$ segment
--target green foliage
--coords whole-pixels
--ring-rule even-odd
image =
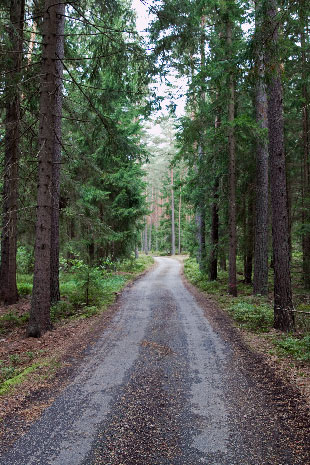
[[[274,342],[277,348],[279,353],[283,355],[290,355],[298,360],[305,361],[310,361],[310,334],[302,337],[295,337],[290,335],[288,336],[284,336],[280,338],[275,339]]]
[[[64,300],[57,303],[52,309],[52,318],[54,321],[65,318],[71,318],[81,317],[86,318],[91,316],[101,309],[105,308],[114,301],[116,295],[130,279],[148,268],[153,262],[152,257],[141,256],[139,259],[129,259],[114,263],[110,261],[105,261],[100,267],[91,267],[80,260],[75,260],[69,272],[62,273],[61,278],[61,293]],[[109,271],[105,268],[113,269],[115,271]]]
[[[10,365],[12,366],[1,366],[2,365],[2,361],[0,360],[0,386],[5,381],[15,376],[17,371],[15,366]]]
[[[2,377],[2,381],[0,385],[0,395],[4,395],[8,392],[15,386],[22,383],[30,373],[34,372],[40,365],[39,363],[35,363],[21,371],[20,370],[12,369],[14,367],[4,367],[2,372],[0,368],[0,376]]]
[[[273,324],[273,311],[270,305],[265,304],[256,304],[244,301],[234,303],[229,307],[228,311],[237,322],[242,326],[253,331],[264,332],[268,331],[272,328]]]
[[[18,288],[18,293],[20,297],[28,296],[31,295],[32,291],[33,285],[32,283],[18,282],[17,286]]]
[[[144,271],[144,270],[148,268],[154,263],[154,259],[150,256],[144,255],[140,255],[138,259],[136,259],[132,257],[129,259],[124,260],[120,262],[117,268],[119,272],[120,271],[136,274],[137,274]]]
[[[19,245],[17,249],[17,269],[19,274],[28,274],[33,272],[34,262],[33,249],[34,248],[28,245]]]
[[[265,332],[272,328],[273,322],[273,311],[269,303],[263,297],[248,295],[245,294],[251,292],[251,288],[243,284],[238,287],[244,293],[237,298],[233,298],[227,294],[227,273],[221,272],[217,281],[209,281],[207,276],[199,271],[199,265],[195,259],[186,259],[184,266],[184,271],[187,278],[200,289],[215,297],[222,307],[226,308],[231,316],[243,327],[252,331]]]
[[[21,316],[16,313],[12,311],[8,311],[10,312],[4,314],[0,316],[0,332],[4,333],[4,332],[8,331],[11,327],[15,327],[15,326],[19,327],[24,325],[29,319],[29,314],[25,313]]]
[[[62,300],[54,304],[51,308],[51,320],[54,322],[60,320],[69,318],[75,315],[75,312],[73,304],[67,301]]]

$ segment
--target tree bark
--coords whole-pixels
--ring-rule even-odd
[[[244,268],[244,280],[246,284],[252,284],[253,255],[253,247],[254,227],[253,220],[254,214],[253,201],[252,192],[251,194],[252,189],[250,187],[250,191],[249,195],[247,208],[245,210],[246,229],[245,234],[245,245]]]
[[[146,221],[144,233],[144,251],[147,256],[148,254],[148,231],[147,218]]]
[[[180,256],[181,252],[181,215],[182,201],[182,197],[181,188],[180,186],[179,193],[179,204],[178,221],[178,253]]]
[[[258,135],[256,143],[256,188],[255,211],[255,233],[254,256],[254,265],[253,294],[268,295],[268,211],[269,191],[268,187],[269,183],[269,169],[268,165],[269,161],[268,142],[266,135]],[[262,22],[261,17],[262,11],[258,8],[259,2],[256,0],[256,82],[255,97],[256,121],[260,129],[267,132],[268,126],[268,119],[267,112],[268,110],[265,77],[264,53],[262,45],[262,33],[261,26]]]
[[[300,0],[300,13],[301,31],[300,35],[301,41],[302,63],[302,96],[303,100],[302,115],[303,147],[302,178],[302,225],[310,227],[310,138],[309,109],[308,107],[309,103],[308,78],[307,68],[308,66],[306,52],[306,38],[305,29],[307,26],[308,20],[305,16],[304,12],[305,8],[305,0]],[[303,267],[304,286],[308,291],[310,288],[310,232],[304,228],[302,235]]]
[[[289,227],[287,201],[286,177],[283,130],[283,108],[282,101],[283,97],[278,47],[279,20],[277,0],[267,0],[268,41],[266,59],[266,71],[268,75],[267,85],[268,103],[269,154],[270,160],[270,178],[272,213],[272,230],[274,265],[274,328],[285,331],[290,331],[295,329],[291,286],[289,240]]]
[[[152,217],[150,217],[149,232],[149,239],[148,243],[149,241],[148,250],[151,251],[152,249]]]
[[[209,280],[212,281],[217,280],[218,255],[219,235],[219,207],[218,203],[219,195],[219,178],[216,174],[215,180],[213,186],[213,198],[211,210],[211,248],[209,264]],[[215,119],[215,132],[220,127],[221,123],[219,116],[217,115]],[[215,158],[213,163],[215,166]],[[217,155],[217,149],[216,151],[216,157]]]
[[[61,140],[62,136],[61,131],[62,101],[62,87],[63,65],[62,61],[64,54],[64,22],[65,4],[60,4],[57,12],[58,18],[56,49],[56,60],[55,69],[56,67],[55,84],[56,89],[55,98],[55,124],[54,133],[55,139],[54,146],[52,172],[52,208],[51,231],[51,277],[50,281],[51,289],[51,304],[57,303],[60,299],[59,278],[59,210],[60,192]]]
[[[219,179],[220,178],[216,177],[213,187],[213,200],[211,210],[211,248],[209,268],[209,277],[210,281],[217,280],[217,270],[218,254],[219,232],[219,214],[218,201],[219,193],[218,195],[219,183]]]
[[[228,146],[229,168],[229,286],[228,291],[230,295],[237,296],[236,260],[237,248],[236,219],[236,165],[235,142],[235,130],[233,126],[235,117],[235,83],[232,68],[229,73],[228,82],[229,91],[228,112]],[[231,61],[232,55],[232,23],[229,19],[226,24],[226,32],[228,53],[228,57]]]
[[[51,247],[52,225],[52,210],[53,206],[52,195],[53,184],[52,179],[54,172],[53,167],[56,137],[55,132],[59,99],[58,100],[57,60],[59,33],[59,26],[63,20],[63,3],[56,3],[52,0],[45,0],[44,17],[42,31],[42,38],[43,46],[40,97],[39,148],[38,161],[38,177],[37,210],[35,252],[34,282],[31,309],[27,335],[33,337],[39,337],[45,332],[52,328],[50,316],[51,292]]]
[[[23,49],[23,35],[25,0],[12,0],[10,6],[9,38],[10,42],[9,50],[11,53],[9,58],[10,66],[15,72],[10,74],[10,79],[6,84],[5,94],[7,99],[5,125],[4,179],[3,192],[3,217],[1,241],[0,295],[0,299],[6,304],[12,304],[18,302],[18,293],[16,279],[17,227],[18,189],[18,176],[20,132],[20,90],[18,86],[21,78],[20,74],[21,70]],[[13,93],[11,90],[13,84]]]
[[[175,255],[175,222],[174,203],[174,187],[173,172],[173,168],[171,168],[171,255]]]

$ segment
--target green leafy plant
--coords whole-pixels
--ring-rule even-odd
[[[19,282],[17,285],[18,289],[18,293],[20,297],[31,295],[32,293],[33,286],[32,283]]]
[[[284,336],[279,339],[275,339],[274,342],[280,354],[284,355],[288,354],[292,356],[298,360],[306,361],[310,361],[310,334],[303,337],[299,337],[288,335],[289,336]]]
[[[265,304],[255,304],[244,301],[243,301],[232,304],[228,310],[235,320],[239,322],[243,326],[248,329],[256,331],[266,332],[272,327],[273,323],[273,312],[269,305]]]

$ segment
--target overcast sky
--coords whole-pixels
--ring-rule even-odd
[[[147,5],[151,5],[153,1],[144,1],[142,4],[141,0],[132,0],[132,5],[136,12],[137,16],[136,23],[137,27],[137,31],[143,36],[147,37],[147,33],[143,32],[147,29],[148,25],[152,18],[152,15],[149,15]],[[185,80],[181,79],[177,79],[175,76],[171,76],[170,82],[178,87],[176,88],[181,88],[181,92],[185,90],[186,85]],[[181,98],[175,102],[177,105],[176,112],[177,116],[182,116],[184,113],[185,98]],[[168,87],[161,83],[158,78],[158,82],[157,86],[159,95],[168,95]],[[162,113],[167,115],[167,111],[165,108],[170,102],[167,98],[162,105],[163,108]],[[155,129],[151,132],[156,132],[156,127]]]

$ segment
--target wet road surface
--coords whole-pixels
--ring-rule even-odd
[[[0,458],[0,464],[11,465],[213,465],[289,465],[309,463],[302,455],[294,452],[289,429],[273,408],[267,392],[256,384],[255,379],[241,370],[230,342],[219,336],[211,326],[198,303],[182,282],[179,262],[169,258],[157,258],[157,267],[140,279],[130,288],[125,291],[120,299],[120,309],[95,345],[88,350],[83,365],[74,380],[9,452]]]

